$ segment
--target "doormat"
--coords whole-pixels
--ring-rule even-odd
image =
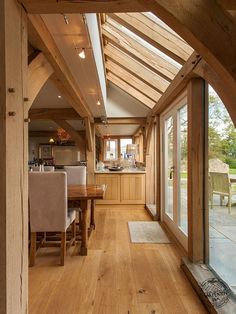
[[[133,221],[129,221],[128,224],[130,234],[131,242],[134,243],[171,243],[169,239],[160,225],[159,222]]]

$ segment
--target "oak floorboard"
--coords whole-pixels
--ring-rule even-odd
[[[96,228],[93,232],[89,241],[88,257],[77,255],[78,247],[72,247],[67,253],[64,267],[59,266],[59,248],[48,248],[40,250],[36,258],[36,265],[29,270],[29,314],[36,314],[137,314],[177,314],[192,313],[196,314],[207,313],[195,292],[180,268],[180,262],[181,254],[178,247],[174,243],[168,244],[131,244],[127,221],[146,221],[151,219],[144,209],[123,209],[109,209],[108,204],[104,207],[96,210]]]

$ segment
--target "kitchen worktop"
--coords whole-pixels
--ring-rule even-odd
[[[145,175],[146,171],[145,170],[141,170],[137,169],[133,168],[135,169],[124,169],[120,171],[111,171],[107,169],[103,170],[95,170],[95,174],[104,174],[102,173],[107,174],[131,174],[129,173],[136,174],[136,173],[139,174],[144,173]]]

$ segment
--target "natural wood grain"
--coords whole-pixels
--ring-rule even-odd
[[[139,13],[118,13],[111,15],[115,20],[143,39],[179,63],[182,64],[186,61],[192,52],[192,48],[178,36],[168,31],[164,27],[153,21],[143,14]],[[146,2],[147,9],[149,7],[149,3]]]
[[[120,202],[120,175],[118,174],[96,174],[96,184],[105,184],[108,186],[107,187],[104,199],[100,201],[97,201],[97,204],[108,204],[110,203],[115,204],[119,204]]]
[[[120,203],[123,204],[145,204],[145,174],[122,174],[121,176],[120,183],[120,187],[121,193],[120,198],[121,196]]]
[[[144,78],[146,83],[147,83],[152,87],[156,88],[156,89],[159,93],[163,93],[166,89],[168,87],[168,83],[162,79],[162,78],[157,75],[153,75],[153,72],[120,50],[116,48],[116,47],[109,43],[105,46],[104,51],[107,59],[117,63],[118,64],[127,70],[131,72],[131,74],[135,75],[139,78]]]
[[[162,77],[166,80],[170,82],[178,72],[179,68],[175,65],[167,61],[162,57],[155,53],[148,47],[145,46],[134,39],[123,31],[118,28],[116,22],[115,24],[112,18],[107,18],[107,22],[103,25],[102,30],[103,28],[103,34],[107,40],[111,39],[113,42],[117,43],[120,49],[124,49],[124,51],[138,61],[140,61],[153,71],[153,72]]]
[[[32,44],[36,48],[43,52],[50,63],[54,71],[56,76],[60,81],[59,83],[63,85],[63,89],[69,94],[70,102],[72,99],[72,105],[79,115],[83,117],[91,117],[91,113],[85,100],[83,97],[79,87],[73,75],[69,69],[55,42],[53,38],[42,19],[40,15],[28,15],[29,23],[29,40]]]
[[[140,91],[134,88],[130,85],[125,82],[110,72],[108,72],[107,77],[108,81],[110,81],[129,94],[133,97],[135,98],[147,107],[149,108],[153,108],[155,104],[155,102],[151,100],[140,92]]]
[[[82,119],[78,114],[73,108],[56,108],[58,109],[50,108],[42,108],[38,109],[30,109],[29,112],[29,118],[32,120],[80,120]]]
[[[73,247],[68,251],[65,267],[52,267],[58,257],[55,248],[44,249],[51,252],[50,256],[42,251],[38,257],[39,264],[30,270],[29,277],[30,288],[29,309],[30,314],[63,314],[67,313],[74,314],[80,313],[119,314],[127,313],[136,314],[146,314],[155,313],[168,314],[172,313],[181,314],[190,313],[203,314],[207,313],[180,267],[180,253],[175,244],[147,244],[143,245],[131,244],[127,225],[127,221],[134,220],[150,220],[148,214],[143,210],[128,210],[110,209],[107,205],[102,209],[96,209],[96,215],[97,227],[92,236],[89,243],[89,253],[87,257],[75,256]]]
[[[27,270],[28,264],[28,177],[27,173],[28,141],[28,124],[23,121],[27,118],[26,103],[23,98],[27,97],[27,72],[28,68],[27,51],[27,17],[22,7],[14,0],[1,0],[0,5],[0,90],[0,204],[0,313],[27,313],[28,285],[28,274]]]
[[[205,152],[206,124],[205,114],[206,110],[205,95],[205,83],[203,79],[199,78],[195,78],[190,81],[187,88],[188,90],[187,94],[188,114],[188,181],[187,185],[188,191],[188,257],[193,263],[203,262],[204,258],[204,211],[205,207],[204,200],[204,195],[207,195],[207,191],[204,187],[205,177],[206,172],[205,169]]]
[[[84,200],[99,199],[103,199],[105,194],[106,189],[106,185],[104,184],[99,184],[95,185],[93,184],[89,184],[87,185],[69,185],[68,188],[68,200],[71,201]]]
[[[33,103],[37,95],[41,89],[42,87],[49,78],[52,75],[53,71],[52,67],[41,51],[36,57],[36,58],[32,60],[28,67],[28,94],[27,96],[29,100],[26,104],[27,110],[29,110]]]

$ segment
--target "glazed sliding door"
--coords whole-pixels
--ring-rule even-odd
[[[187,134],[188,130],[187,125],[188,122],[186,98],[184,98],[168,112],[162,116],[162,131],[163,129],[162,144],[163,157],[162,160],[162,172],[163,176],[162,193],[163,195],[162,200],[162,219],[185,248],[187,250],[187,192]]]

